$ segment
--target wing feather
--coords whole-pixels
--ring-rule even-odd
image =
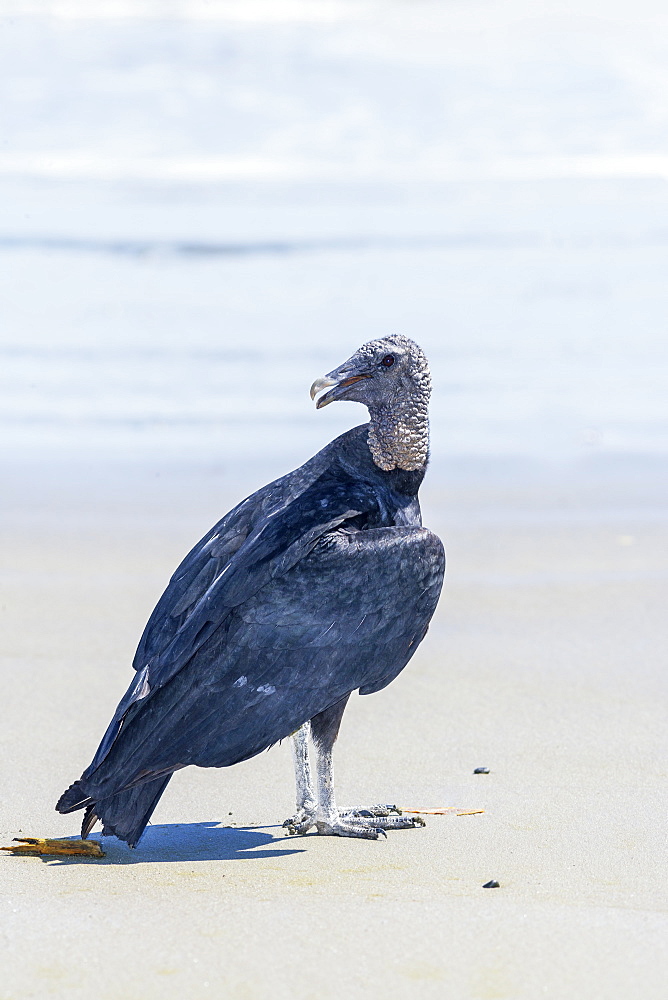
[[[184,559],[149,619],[133,662],[137,673],[116,710],[87,773],[92,773],[106,757],[133,706],[140,706],[143,711],[159,689],[169,682],[228,621],[233,610],[263,588],[273,579],[279,579],[288,572],[315,547],[322,536],[344,522],[374,514],[379,506],[373,488],[328,468],[296,495],[288,490],[282,494],[275,484],[245,501],[218,523]],[[278,642],[277,648],[282,648],[278,635],[272,632],[271,638],[248,635],[244,646],[261,649],[262,644]],[[319,627],[309,629],[295,620],[303,635],[295,641],[306,645],[322,632]],[[219,552],[233,553],[228,558]]]
[[[101,796],[137,781],[137,773],[154,773],[184,765],[225,766],[252,756],[283,738],[354,689],[366,694],[386,686],[405,666],[425,634],[440,592],[444,569],[444,554],[440,540],[425,528],[404,526],[351,531],[342,528],[331,530],[282,575],[272,577],[241,604],[234,607],[173,676],[147,698],[131,703],[122,720],[122,739],[110,741],[99,776]],[[104,757],[86,773],[90,778]]]

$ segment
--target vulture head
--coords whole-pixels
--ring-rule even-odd
[[[401,335],[390,335],[364,344],[347,361],[313,383],[310,390],[312,399],[318,396],[316,407],[321,408],[334,401],[341,400],[360,402],[367,406],[370,416],[368,442],[375,464],[386,471],[394,469],[414,470],[426,466],[428,454],[428,404],[431,388],[431,381],[427,360],[421,348],[413,341]]]

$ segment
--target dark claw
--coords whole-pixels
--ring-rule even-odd
[[[380,828],[375,828],[377,834],[381,835],[387,839],[387,834],[384,829]]]

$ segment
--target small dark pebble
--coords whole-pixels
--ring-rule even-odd
[[[498,881],[494,880],[490,880],[490,881],[486,883],[481,887],[486,888],[498,888],[500,887],[500,883]]]
[[[489,774],[491,770],[487,767],[478,767],[474,769],[473,773],[476,774]]]

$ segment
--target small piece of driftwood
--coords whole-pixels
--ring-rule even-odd
[[[58,855],[83,856],[97,858],[102,858],[106,856],[102,850],[99,842],[95,841],[79,839],[49,839],[25,837],[27,838],[14,838],[14,843],[9,846],[0,848],[0,850],[8,851],[15,855]]]
[[[433,815],[445,815],[450,813],[454,813],[461,816],[466,815],[472,815],[484,813],[485,809],[470,810],[466,811],[454,806],[444,806],[442,807],[418,809],[406,807],[400,807],[403,813]]]

